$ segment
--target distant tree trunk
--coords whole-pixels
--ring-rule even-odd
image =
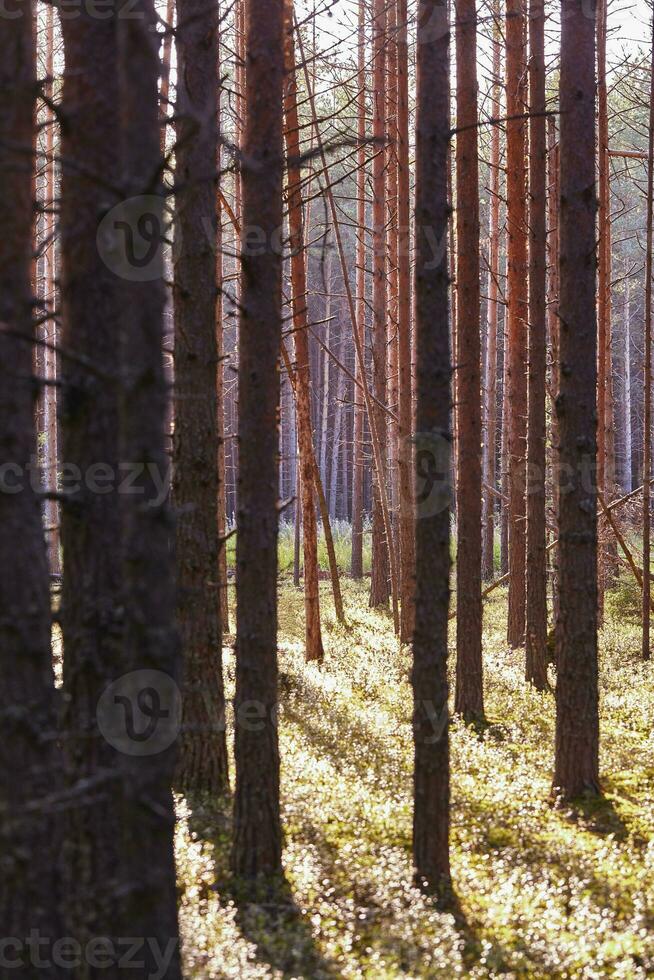
[[[399,443],[399,531],[400,555],[401,640],[406,644],[412,641],[415,618],[415,523],[413,509],[413,448],[411,440],[413,427],[411,313],[410,194],[409,141],[407,5],[406,0],[398,0],[397,19],[398,96],[397,137],[398,171],[398,295]]]
[[[3,867],[0,883],[0,915],[4,937],[15,937],[21,944],[36,929],[41,936],[56,937],[63,935],[59,919],[60,894],[55,872],[60,846],[53,808],[42,803],[49,793],[58,789],[61,775],[55,731],[55,694],[50,645],[51,616],[47,557],[39,502],[28,475],[36,453],[32,362],[34,331],[31,282],[33,218],[34,133],[36,82],[32,7],[29,3],[20,8],[22,16],[6,18],[0,37],[0,240],[0,453],[4,484],[0,497],[0,657],[2,682],[0,688],[0,840]],[[27,980],[34,972],[25,964],[8,972]]]
[[[643,370],[644,385],[643,486],[642,510],[643,528],[643,578],[642,601],[642,658],[649,661],[651,654],[650,648],[651,554],[651,492],[650,481],[651,477],[652,399],[652,265],[654,219],[654,60],[650,68],[650,100],[648,156],[647,209],[647,233],[645,277],[644,365]],[[654,57],[654,25],[652,31],[652,54]]]
[[[219,490],[218,458],[221,447],[218,436],[216,311],[218,290],[215,244],[217,229],[216,192],[217,180],[215,168],[218,159],[217,68],[217,7],[207,12],[204,0],[177,0],[178,25],[176,35],[178,71],[176,115],[176,229],[180,243],[174,266],[175,396],[173,462],[173,499],[176,511],[177,618],[183,653],[183,725],[179,743],[177,782],[181,791],[222,793],[228,785],[220,610],[219,557],[221,549],[218,521]]]
[[[508,309],[506,306],[503,320],[501,333],[502,339],[502,393],[500,402],[501,412],[501,417],[499,421],[500,439],[500,479],[502,498],[502,505],[500,511],[500,576],[508,575],[509,569],[509,475],[508,471],[509,463],[509,405],[508,400],[509,384]]]
[[[484,716],[482,646],[481,553],[481,501],[482,493],[481,448],[480,309],[480,259],[477,126],[478,120],[477,97],[476,45],[477,23],[476,0],[456,0],[456,95],[457,117],[456,160],[457,329],[457,410],[459,419],[457,449],[457,651],[455,709],[468,722],[480,721]]]
[[[322,661],[324,656],[321,632],[315,494],[313,471],[313,436],[311,414],[311,383],[308,329],[306,259],[301,187],[302,182],[299,120],[298,116],[293,17],[293,0],[285,0],[285,90],[284,103],[288,185],[288,216],[291,257],[291,277],[295,362],[295,388],[301,481],[304,559],[305,635],[305,657],[307,661]]]
[[[67,783],[71,786],[104,772],[112,776],[92,793],[78,798],[65,820],[64,909],[66,931],[82,944],[95,936],[119,937],[124,868],[117,797],[121,757],[103,737],[98,724],[97,706],[105,688],[125,673],[124,652],[123,574],[120,543],[122,531],[120,505],[116,490],[119,458],[118,435],[118,393],[120,330],[119,288],[121,281],[105,262],[96,244],[99,218],[119,203],[119,191],[110,192],[95,175],[121,172],[119,113],[117,15],[113,6],[109,18],[98,19],[83,9],[75,18],[61,18],[65,58],[61,112],[66,121],[61,131],[62,176],[59,225],[61,240],[61,346],[76,357],[61,357],[61,456],[67,467],[86,476],[99,464],[114,477],[112,493],[92,493],[88,479],[80,479],[63,493],[61,534],[64,560],[60,617],[64,640],[62,730]]]
[[[284,0],[246,0],[247,106],[243,172],[243,229],[260,228],[267,247],[249,252],[242,240],[242,293],[239,332],[239,437],[240,455],[238,504],[235,735],[236,784],[231,862],[234,873],[247,877],[281,872],[281,833],[279,803],[279,755],[276,716],[277,696],[277,630],[278,448],[277,415],[279,392],[278,364],[282,329],[281,255],[275,244],[282,227],[284,31]],[[258,717],[254,727],[248,708],[256,702]]]
[[[329,419],[330,360],[327,350],[322,351],[323,362],[321,374],[322,378],[320,414],[320,437],[319,470],[323,486],[327,485],[327,454]],[[332,288],[332,269],[333,251],[326,243],[326,253],[324,263],[324,273],[326,293],[325,302],[325,348],[331,348]]]
[[[356,321],[355,327],[358,331],[361,346],[365,348],[366,318],[366,277],[365,272],[366,250],[366,149],[365,145],[366,131],[366,76],[365,72],[366,42],[365,32],[366,18],[365,0],[359,0],[358,11],[358,53],[357,58],[358,80],[357,135],[359,143],[357,155],[357,228],[356,253]],[[364,498],[364,458],[363,447],[364,425],[364,406],[359,388],[355,386],[354,393],[353,464],[352,479],[352,535],[351,574],[354,579],[361,579],[363,575],[363,520]],[[358,362],[355,358],[355,376],[360,383]]]
[[[447,902],[450,891],[449,835],[449,744],[447,662],[450,558],[450,523],[449,502],[451,438],[450,414],[451,394],[451,373],[449,337],[447,239],[448,228],[447,155],[450,136],[449,99],[449,29],[446,3],[421,0],[418,11],[416,138],[415,272],[416,364],[416,483],[418,491],[418,516],[416,534],[416,619],[414,636],[412,681],[414,701],[413,724],[415,755],[414,786],[413,857],[418,885]],[[433,472],[437,481],[431,488],[424,475]]]
[[[486,376],[486,442],[484,455],[486,492],[483,525],[483,553],[482,572],[484,580],[491,581],[494,576],[495,512],[495,497],[490,488],[496,489],[497,429],[497,346],[499,277],[499,263],[500,161],[500,127],[496,125],[492,127],[490,160],[489,253]],[[500,99],[501,43],[499,2],[495,0],[493,11],[493,64],[492,115],[497,119],[500,115]]]
[[[628,279],[625,283],[624,320],[624,344],[623,405],[625,440],[624,452],[625,456],[623,471],[624,475],[624,492],[628,493],[633,489],[632,476],[632,410],[631,387],[631,319],[630,286]]]
[[[386,110],[385,121],[386,135],[385,186],[386,203],[386,261],[387,299],[387,368],[386,403],[396,417],[387,419],[387,479],[392,530],[395,553],[399,556],[399,531],[398,527],[399,497],[398,479],[399,471],[399,436],[397,416],[399,399],[398,295],[399,291],[399,273],[398,250],[399,245],[398,212],[397,102],[398,98],[397,7],[395,0],[391,0],[386,9],[385,84]]]
[[[527,681],[539,690],[547,690],[547,591],[546,526],[546,276],[546,171],[547,151],[544,48],[545,18],[543,0],[530,0],[529,19],[529,224],[530,240],[529,263],[529,367],[528,390],[527,497],[527,533],[526,656],[525,669]]]
[[[597,0],[597,84],[599,208],[598,229],[598,383],[597,398],[598,452],[597,464],[599,489],[606,501],[612,499],[615,480],[613,422],[611,312],[611,244],[609,167],[608,146],[608,98],[606,76],[607,0]],[[603,617],[604,593],[610,574],[609,561],[616,552],[615,546],[610,544],[599,551],[598,570],[598,605],[601,621]]]
[[[165,292],[161,237],[158,240],[156,277],[152,281],[128,280],[121,285],[121,373],[122,383],[120,460],[139,465],[136,493],[123,498],[123,568],[125,639],[124,661],[127,671],[147,670],[150,683],[160,684],[169,692],[166,717],[174,722],[174,688],[171,682],[179,677],[179,650],[174,621],[175,600],[172,520],[168,500],[162,491],[169,474],[169,459],[166,451],[165,424],[169,397],[162,356]],[[174,809],[171,789],[175,766],[175,744],[153,755],[123,755],[120,817],[121,843],[128,875],[126,890],[120,895],[122,935],[151,936],[150,947],[141,957],[143,967],[125,971],[130,980],[156,971],[156,950],[173,950],[167,978],[181,980],[174,853]],[[123,184],[129,196],[146,192],[163,202],[157,90],[160,67],[155,27],[156,18],[153,0],[136,0],[132,18],[118,18],[120,95],[122,134]],[[207,463],[215,469],[215,454]],[[214,154],[208,164],[214,167]]]
[[[562,0],[562,22],[560,86],[560,388],[557,409],[560,438],[560,472],[565,474],[565,492],[560,493],[560,614],[556,629],[557,656],[555,789],[565,800],[599,792],[598,755],[597,575],[596,392],[597,369],[596,296],[595,82],[594,61],[595,22],[582,0]]]
[[[373,393],[376,399],[373,411],[381,456],[379,473],[375,469],[373,489],[372,538],[372,565],[370,603],[372,607],[387,605],[390,593],[389,559],[379,482],[387,479],[387,418],[378,403],[386,404],[387,360],[387,301],[385,247],[385,232],[386,216],[385,153],[383,143],[386,137],[385,124],[386,59],[385,54],[386,30],[386,0],[374,0],[373,12],[373,65],[374,69],[373,94],[373,135],[375,142],[372,169],[373,204],[373,317],[372,340],[373,374]]]
[[[55,211],[56,207],[54,138],[56,118],[53,110],[48,107],[45,136],[45,194],[44,237],[46,244],[44,254],[46,270],[45,274],[44,307],[46,314],[51,318],[46,322],[43,332],[46,346],[43,352],[44,374],[49,383],[43,394],[45,441],[45,486],[54,494],[57,489],[58,455],[57,389],[58,365],[57,347],[58,335],[56,311],[57,267],[55,233]],[[56,499],[48,499],[45,508],[49,567],[52,574],[57,575],[61,574],[59,519],[59,508]],[[52,104],[54,90],[54,11],[50,5],[46,12],[46,66],[45,94]]]
[[[225,383],[224,364],[225,350],[224,337],[223,258],[222,209],[219,196],[217,202],[216,251],[216,278],[218,290],[216,306],[216,350],[218,359],[216,373],[217,448],[218,452],[218,522],[219,544],[218,573],[220,608],[220,624],[223,635],[230,632],[229,615],[229,602],[226,536],[227,493],[226,484],[225,423]],[[221,163],[220,147],[218,147],[217,162],[219,172]],[[220,111],[220,97],[218,109]]]
[[[548,329],[551,361],[550,376],[550,423],[552,507],[558,527],[559,474],[558,461],[559,436],[556,409],[556,400],[559,390],[559,366],[560,348],[559,341],[560,327],[558,311],[559,287],[559,148],[556,142],[556,125],[553,117],[548,117],[548,155],[549,159],[548,220],[549,263],[548,272]],[[551,557],[553,608],[553,617],[556,624],[559,613],[559,551],[557,542],[551,550]]]
[[[301,564],[300,560],[301,542],[302,506],[301,500],[302,498],[301,473],[299,465],[296,470],[296,502],[295,513],[294,536],[293,580],[295,588],[300,588],[301,582]]]
[[[337,501],[338,495],[338,485],[339,459],[342,447],[343,411],[343,406],[345,395],[345,383],[346,377],[344,371],[339,371],[336,385],[334,418],[332,432],[332,459],[330,471],[330,498],[335,519],[338,517]],[[344,361],[345,345],[341,340],[338,351],[339,360]]]
[[[528,276],[527,247],[527,195],[525,166],[527,125],[524,116],[527,104],[525,51],[526,41],[524,0],[507,0],[506,9],[507,165],[508,360],[507,398],[505,402],[508,414],[509,551],[509,604],[507,637],[511,646],[520,646],[524,641],[525,633],[526,567],[526,479],[527,391],[527,290]]]

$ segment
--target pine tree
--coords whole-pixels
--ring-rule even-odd
[[[583,0],[562,0],[560,95],[560,384],[557,406],[560,448],[559,471],[567,475],[559,499],[560,612],[556,627],[557,656],[555,789],[565,800],[599,792],[598,758],[597,567],[597,478],[596,387],[597,379],[595,123],[595,22]]]
[[[451,372],[449,335],[447,238],[448,228],[447,158],[450,133],[449,100],[449,22],[445,0],[421,0],[418,13],[416,141],[415,267],[416,381],[416,484],[419,491],[425,480],[423,473],[426,466],[433,470],[435,481],[421,514],[419,497],[416,536],[416,600],[412,679],[414,702],[413,722],[415,755],[414,782],[413,860],[419,886],[447,901],[450,891],[449,837],[449,744],[447,664],[450,556],[449,488],[451,467]]]
[[[232,868],[236,874],[248,876],[281,872],[281,835],[279,805],[279,755],[276,720],[277,676],[278,399],[279,395],[278,362],[281,338],[281,251],[276,245],[281,236],[282,222],[284,25],[283,0],[246,0],[247,109],[242,170],[243,213],[241,313],[239,327],[239,474],[238,495],[235,744],[236,779]],[[258,228],[264,247],[248,247],[247,233]],[[258,718],[254,726],[248,708],[255,704]]]

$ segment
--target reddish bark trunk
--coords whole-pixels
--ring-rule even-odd
[[[511,646],[520,646],[524,641],[525,632],[526,566],[526,455],[527,415],[527,302],[528,272],[527,249],[526,122],[524,117],[527,105],[525,50],[526,44],[524,0],[507,0],[506,9],[507,159],[507,180],[508,372],[506,400],[508,435],[509,531],[509,603],[507,637]]]
[[[302,513],[304,556],[305,637],[305,657],[307,661],[322,661],[324,656],[321,631],[320,612],[317,537],[313,469],[313,437],[311,417],[311,384],[308,329],[306,263],[302,206],[299,126],[293,31],[293,0],[285,0],[285,91],[284,102],[288,184],[287,190],[289,231],[291,255],[291,277],[295,359],[295,386],[299,455],[301,475]]]
[[[595,123],[595,22],[583,0],[562,0],[562,22],[560,89],[560,389],[557,406],[560,441],[560,470],[565,476],[565,493],[561,484],[560,507],[560,614],[556,629],[557,655],[555,789],[565,800],[599,792],[598,755],[599,737],[597,651],[597,455],[595,413],[597,377]]]
[[[451,467],[451,374],[449,333],[447,240],[448,228],[447,159],[450,134],[449,101],[449,27],[446,3],[421,0],[418,13],[416,138],[415,273],[416,363],[416,483],[425,488],[424,465],[429,465],[437,477],[420,514],[420,494],[416,534],[416,598],[412,680],[414,701],[413,724],[415,757],[414,780],[413,857],[418,885],[447,902],[450,892],[449,833],[449,761],[447,660],[450,558],[450,530],[449,491]]]
[[[399,380],[399,527],[400,559],[401,640],[406,643],[411,642],[415,621],[415,532],[413,508],[413,449],[411,439],[413,427],[411,313],[410,196],[409,144],[407,9],[406,0],[398,0],[397,18],[398,96],[397,148],[398,158],[398,358]]]
[[[239,439],[240,453],[238,505],[235,736],[236,785],[231,863],[234,873],[248,877],[281,872],[281,832],[279,806],[279,755],[276,717],[278,673],[277,668],[278,414],[282,300],[281,289],[282,257],[276,244],[282,228],[284,32],[284,0],[246,0],[246,97],[247,111],[242,170],[243,212],[241,313],[239,327]],[[247,249],[247,235],[255,227],[266,243],[263,248]],[[257,704],[257,724],[252,726],[248,703]]]
[[[488,286],[486,379],[486,431],[484,461],[486,490],[483,523],[483,555],[482,572],[484,580],[491,581],[494,575],[495,519],[496,499],[490,488],[496,488],[497,434],[497,345],[499,282],[499,260],[500,162],[500,127],[495,125],[491,132],[489,227],[489,263]],[[497,119],[500,115],[500,93],[501,43],[499,3],[495,2],[493,13],[493,64],[492,115]]]
[[[477,25],[476,0],[456,0],[456,94],[457,116],[456,161],[457,329],[457,411],[458,415],[457,448],[457,649],[455,710],[469,722],[480,722],[484,716],[482,650],[481,552],[481,408],[480,347],[479,220],[477,126],[478,121],[477,100],[476,43]]]
[[[375,141],[372,168],[373,208],[373,297],[372,348],[373,370],[373,393],[378,402],[385,404],[387,376],[387,321],[386,240],[385,236],[386,208],[385,159],[384,142],[386,138],[385,116],[386,68],[385,46],[386,42],[386,0],[374,0],[373,15],[373,137]],[[370,603],[373,607],[387,605],[390,594],[390,583],[388,553],[389,543],[386,539],[386,530],[381,500],[380,481],[387,485],[387,421],[385,413],[375,404],[373,412],[380,452],[379,466],[374,472],[372,526],[372,561]]]
[[[545,416],[546,328],[546,162],[547,156],[544,41],[545,19],[543,0],[530,0],[529,17],[530,60],[529,65],[529,218],[530,240],[529,265],[529,343],[527,481],[527,545],[526,646],[526,680],[539,690],[547,690],[547,600],[546,595],[547,573],[546,548],[546,421]]]
[[[175,381],[175,416],[173,458],[173,496],[176,512],[177,619],[183,651],[184,718],[179,747],[177,779],[180,790],[221,794],[228,786],[228,766],[225,733],[225,703],[222,670],[222,630],[220,620],[219,556],[221,549],[218,515],[219,496],[218,457],[221,446],[218,435],[216,305],[218,290],[216,258],[213,250],[217,232],[216,181],[213,161],[217,161],[218,135],[217,92],[217,9],[209,16],[202,0],[177,0],[178,24],[176,39],[178,70],[176,117],[176,228],[181,242],[174,267]]]

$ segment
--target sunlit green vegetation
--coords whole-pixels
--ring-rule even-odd
[[[607,599],[607,619],[601,637],[601,766],[605,800],[588,809],[558,809],[549,798],[554,731],[553,696],[535,693],[523,683],[523,652],[508,650],[505,643],[506,594],[499,589],[486,606],[485,643],[487,728],[480,734],[452,721],[452,865],[461,911],[456,915],[438,912],[412,885],[410,856],[412,770],[410,653],[398,647],[388,615],[368,608],[366,585],[343,584],[349,630],[335,623],[327,581],[323,585],[326,662],[321,668],[303,663],[303,595],[287,583],[280,592],[280,729],[286,884],[246,904],[228,873],[229,801],[179,801],[178,853],[186,975],[190,978],[397,978],[401,977],[644,978],[654,973],[654,674],[639,658],[638,619],[625,617],[623,588]],[[229,694],[233,693],[234,655],[225,650]]]

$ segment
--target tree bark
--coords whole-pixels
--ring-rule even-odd
[[[357,227],[356,250],[356,318],[354,329],[358,330],[360,344],[365,349],[366,321],[366,180],[366,70],[365,66],[366,50],[366,0],[359,0],[358,11],[357,60],[358,82],[357,129],[358,146],[357,157]],[[364,426],[364,403],[355,385],[354,394],[353,467],[352,474],[352,533],[351,574],[354,579],[361,579],[363,575],[363,521],[364,499],[364,457],[363,448]],[[355,358],[355,374],[358,382],[361,368]]]
[[[45,442],[45,486],[53,494],[53,498],[46,501],[45,518],[47,531],[48,561],[51,574],[57,576],[61,575],[59,516],[59,505],[55,498],[57,487],[58,457],[57,381],[58,375],[58,325],[55,313],[57,302],[57,252],[55,240],[55,211],[56,207],[54,142],[56,117],[52,109],[48,108],[46,117],[45,148],[45,192],[44,237],[46,244],[44,252],[45,267],[44,310],[49,318],[44,325],[43,334],[46,345],[43,352],[44,372],[47,383],[43,395]],[[54,92],[54,12],[52,7],[48,7],[46,13],[46,65],[45,94],[52,104]]]
[[[62,95],[60,236],[61,240],[61,341],[63,349],[75,352],[75,358],[61,357],[61,427],[62,481],[61,532],[64,560],[61,613],[64,648],[62,729],[67,784],[72,787],[103,773],[107,776],[94,792],[79,795],[66,819],[63,888],[66,933],[82,944],[94,936],[120,937],[120,893],[125,884],[117,785],[122,781],[120,753],[102,737],[96,708],[105,689],[125,672],[120,502],[116,490],[119,459],[118,434],[118,395],[120,331],[119,279],[105,262],[96,244],[99,218],[119,203],[119,192],[104,187],[98,176],[121,171],[118,72],[117,14],[112,5],[109,18],[97,19],[85,10],[61,22],[65,54],[65,70]],[[114,476],[112,493],[92,493],[87,477],[98,463]],[[67,472],[79,473],[78,481],[68,481]],[[93,976],[88,969],[81,977]]]
[[[206,791],[218,795],[228,787],[228,765],[225,732],[225,702],[222,669],[222,630],[220,620],[219,556],[221,549],[218,519],[219,494],[218,458],[221,447],[218,433],[216,312],[218,289],[215,247],[217,228],[216,206],[218,129],[217,98],[217,8],[207,11],[205,0],[177,0],[178,25],[176,36],[178,71],[176,115],[176,233],[181,241],[174,266],[175,382],[175,415],[173,454],[173,498],[176,514],[177,620],[183,652],[183,689],[184,711],[176,778],[180,790],[192,793]]]
[[[449,853],[449,744],[447,662],[450,558],[451,372],[449,335],[447,238],[448,230],[447,158],[450,133],[449,102],[449,23],[446,3],[421,0],[418,10],[417,64],[415,254],[416,392],[416,485],[428,494],[419,493],[416,535],[416,618],[413,648],[414,815],[413,820],[413,858],[418,885],[447,903],[451,887]],[[431,492],[425,478],[425,464],[436,476]]]
[[[599,737],[597,639],[597,473],[596,390],[597,373],[596,274],[595,99],[595,22],[583,0],[562,0],[562,22],[560,89],[560,387],[557,410],[560,438],[560,613],[556,628],[557,656],[555,790],[564,800],[599,793],[598,752]]]
[[[304,563],[305,629],[305,660],[321,662],[324,657],[320,617],[317,533],[313,471],[313,436],[311,414],[311,384],[308,329],[306,262],[304,227],[302,209],[299,121],[298,115],[293,16],[293,0],[285,0],[285,87],[284,104],[287,159],[287,179],[288,217],[291,259],[291,279],[295,361],[295,388],[301,480]]]
[[[408,78],[407,0],[398,0],[397,14],[398,108],[397,127],[398,181],[398,346],[399,392],[398,416],[399,430],[399,522],[401,619],[400,638],[403,643],[411,642],[415,620],[415,532],[413,506],[413,446],[411,440],[413,424],[411,313],[410,196]]]
[[[632,489],[632,459],[633,455],[632,422],[631,371],[631,317],[630,286],[628,280],[625,284],[624,327],[624,345],[623,404],[625,440],[624,453],[625,457],[623,470],[624,478],[623,490],[629,493]]]
[[[481,434],[479,206],[477,129],[478,125],[476,51],[477,19],[476,0],[456,0],[456,95],[457,117],[456,161],[457,330],[457,410],[458,414],[457,465],[457,648],[455,710],[468,722],[480,722],[484,715],[483,690],[481,573],[482,546],[481,523],[482,474],[481,469]]]
[[[378,402],[385,403],[387,382],[387,326],[386,243],[385,230],[386,216],[385,152],[386,64],[385,50],[386,38],[386,0],[374,0],[373,11],[373,137],[375,141],[372,168],[373,208],[373,314],[372,333],[373,393]],[[387,485],[387,453],[388,441],[386,416],[376,403],[373,410],[380,453],[379,467],[375,469],[373,487],[372,532],[372,561],[370,603],[371,607],[386,606],[390,595],[388,549],[390,545],[386,538],[386,531],[393,533],[390,527],[386,528],[382,511],[380,481]]]
[[[613,423],[611,311],[611,246],[608,126],[608,98],[606,76],[607,0],[597,0],[597,86],[599,207],[598,214],[598,376],[597,405],[598,433],[598,487],[608,501],[612,498],[615,479]],[[610,577],[610,565],[611,553],[615,554],[615,547],[600,549],[598,567],[598,602],[600,621],[603,617],[605,588]]]
[[[642,641],[641,645],[643,661],[651,658],[650,641],[651,569],[650,563],[651,545],[651,491],[650,486],[651,464],[652,396],[652,265],[654,219],[654,60],[650,69],[650,101],[648,157],[647,208],[647,232],[645,276],[644,364],[643,369],[644,386],[643,437],[643,494],[642,509],[643,531],[643,577],[642,600]],[[654,56],[654,26],[652,32],[652,53]]]
[[[524,116],[527,106],[525,50],[526,42],[524,0],[507,0],[506,9],[507,161],[507,246],[508,294],[508,378],[506,407],[508,412],[509,554],[509,603],[507,637],[511,646],[520,646],[524,641],[525,634],[526,568],[526,466],[527,406],[527,294],[528,272],[527,247],[527,194],[525,165],[527,126]]]
[[[491,134],[490,171],[488,304],[487,311],[486,405],[486,433],[484,458],[485,468],[484,478],[487,488],[496,487],[497,437],[497,351],[499,272],[499,256],[500,168],[500,128],[495,124]],[[495,518],[495,497],[488,488],[485,496],[485,509],[483,519],[483,554],[482,573],[485,580],[492,580],[494,573]],[[493,80],[491,113],[496,119],[500,116],[501,29],[499,3],[495,0],[493,11]]]
[[[284,0],[246,0],[246,123],[243,160],[242,289],[239,331],[239,487],[238,500],[235,740],[236,784],[231,862],[233,872],[244,877],[281,873],[281,833],[279,803],[279,755],[276,716],[278,671],[277,666],[278,411],[282,302],[281,286],[282,258],[275,241],[282,231],[284,33]],[[265,243],[263,248],[247,248],[248,230],[257,228]],[[255,703],[258,722],[253,726],[248,708]]]
[[[46,802],[48,794],[60,788],[61,768],[55,728],[55,694],[50,645],[51,622],[48,565],[39,501],[29,476],[37,453],[32,375],[34,333],[31,280],[34,203],[33,194],[36,76],[32,7],[29,3],[21,7],[21,16],[6,18],[0,37],[0,208],[0,460],[4,480],[0,496],[0,772],[0,847],[4,858],[0,890],[0,916],[4,936],[24,940],[35,930],[48,938],[62,935],[59,913],[61,897],[56,871],[60,843],[56,818]],[[26,963],[8,972],[26,980],[34,974]]]
[[[525,673],[527,681],[539,690],[547,690],[547,597],[546,522],[546,419],[545,415],[546,371],[546,169],[547,153],[544,44],[545,20],[543,0],[530,0],[529,17],[529,113],[529,228],[530,240],[529,263],[529,342],[527,478],[526,639]]]
[[[559,361],[560,353],[559,337],[560,327],[558,311],[559,293],[559,147],[556,141],[556,125],[553,117],[548,117],[548,238],[549,256],[548,279],[548,328],[551,364],[550,373],[550,435],[551,457],[552,507],[558,525],[559,501],[559,477],[558,460],[559,437],[556,410],[556,400],[558,396],[560,379]],[[551,550],[552,600],[554,623],[559,617],[559,556],[558,545]]]
[[[121,286],[121,354],[120,459],[139,466],[134,494],[125,495],[122,511],[123,525],[122,573],[125,623],[124,661],[127,672],[147,671],[152,684],[162,684],[168,726],[174,721],[180,663],[178,640],[174,622],[175,598],[172,517],[168,500],[161,490],[170,475],[165,430],[169,398],[162,353],[164,326],[165,285],[160,221],[156,266],[152,280],[126,279]],[[156,970],[156,949],[172,950],[168,974],[172,980],[181,980],[177,915],[177,897],[174,852],[175,816],[171,789],[175,767],[176,743],[152,755],[123,755],[120,814],[121,841],[128,878],[126,892],[120,896],[122,930],[121,935],[152,937],[152,947],[140,959],[143,966],[125,970],[129,980]],[[123,184],[128,195],[149,194],[162,200],[158,207],[163,213],[162,165],[157,85],[161,67],[155,29],[156,17],[153,0],[136,0],[133,18],[118,18]],[[215,454],[208,464],[216,467]]]

